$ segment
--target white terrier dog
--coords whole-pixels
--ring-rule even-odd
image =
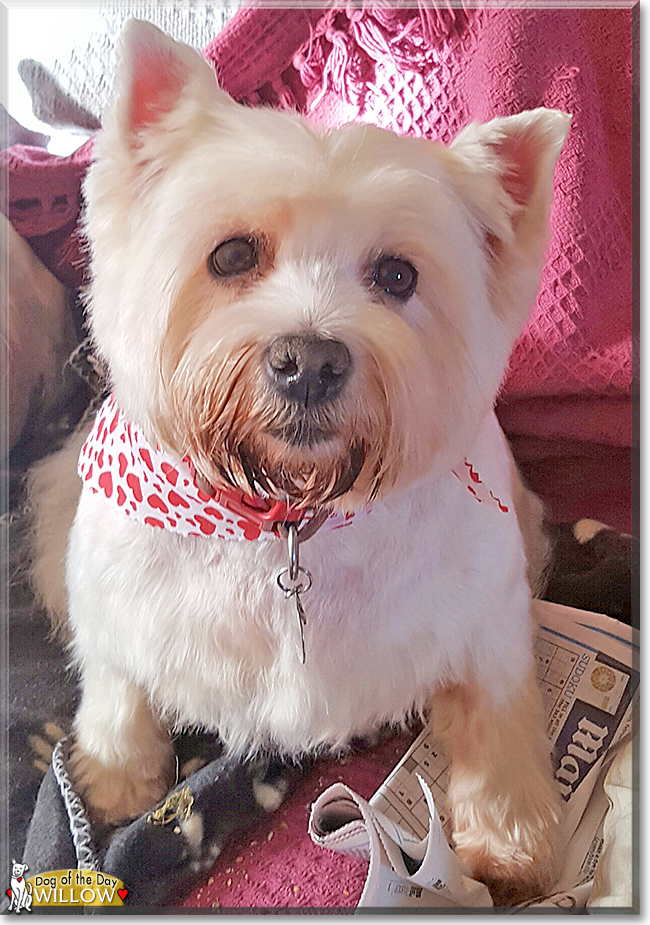
[[[557,807],[532,656],[531,582],[540,577],[545,553],[538,502],[522,487],[492,408],[511,348],[534,300],[547,242],[554,167],[568,132],[569,116],[544,109],[465,128],[450,147],[358,124],[322,132],[294,114],[239,106],[217,87],[212,70],[195,52],[135,20],[124,32],[115,101],[106,118],[85,187],[92,268],[89,315],[96,346],[109,371],[112,394],[79,456],[85,433],[39,467],[32,479],[38,531],[35,576],[46,604],[66,620],[83,687],[72,762],[77,783],[95,820],[114,821],[136,816],[161,799],[174,779],[169,730],[186,725],[218,730],[230,752],[243,756],[268,748],[289,756],[342,747],[352,737],[431,710],[451,759],[449,796],[456,849],[475,874],[505,898],[535,894],[551,880]],[[60,563],[67,543],[66,579]]]

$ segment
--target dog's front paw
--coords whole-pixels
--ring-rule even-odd
[[[70,770],[76,789],[83,801],[89,817],[94,824],[119,824],[138,817],[158,803],[167,793],[174,782],[174,765],[171,745],[153,760],[130,765],[105,764],[85,751],[76,743],[71,752],[69,762]]]
[[[545,733],[541,701],[536,681],[531,672],[523,686],[511,695],[510,702],[497,706],[490,695],[476,687],[457,687],[446,690],[433,701],[437,720],[450,761],[448,800],[456,852],[466,863],[470,874],[488,886],[495,905],[514,906],[538,896],[548,895],[555,879],[555,861],[560,802],[551,773],[548,740]]]
[[[476,806],[465,817],[465,823],[454,834],[457,853],[466,864],[474,878],[487,884],[495,906],[515,906],[534,898],[548,895],[556,877],[556,839],[557,821],[556,802],[549,786],[549,792],[541,807],[535,808],[533,794],[528,806],[516,812],[497,801],[494,806],[484,805],[480,808]]]
[[[545,849],[532,856],[514,847],[502,854],[490,854],[485,847],[457,849],[457,852],[467,865],[473,878],[486,884],[495,906],[504,907],[511,907],[519,905],[536,897],[547,896],[555,878],[555,865],[551,852]]]

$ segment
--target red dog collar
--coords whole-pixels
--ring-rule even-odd
[[[251,540],[277,536],[282,525],[310,520],[313,515],[293,508],[283,502],[250,496],[231,488],[218,488],[210,495],[201,488],[195,468],[188,457],[179,460],[157,446],[153,448],[134,425],[127,420],[111,395],[99,410],[93,427],[79,454],[78,471],[87,489],[103,496],[128,516],[156,528],[167,529],[185,535]],[[507,514],[512,510],[509,485],[498,486],[502,481],[493,470],[493,461],[498,458],[498,443],[504,439],[492,413],[486,417],[471,455],[452,471],[476,502]],[[348,526],[358,514],[331,513],[324,522],[326,530]]]

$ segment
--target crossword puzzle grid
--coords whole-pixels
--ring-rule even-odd
[[[541,688],[545,713],[548,719],[551,714],[578,659],[578,654],[539,637],[536,641],[534,649],[537,665],[537,675]]]
[[[439,751],[432,736],[423,734],[383,785],[381,794],[373,796],[371,804],[394,822],[422,839],[427,833],[429,825],[429,812],[423,792],[417,779],[416,772],[428,783],[444,828],[448,819],[445,807],[448,761]]]

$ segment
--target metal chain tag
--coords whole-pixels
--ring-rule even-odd
[[[306,657],[305,648],[304,629],[306,618],[300,595],[307,592],[311,588],[313,580],[310,572],[299,564],[299,548],[300,538],[297,524],[293,523],[287,525],[287,541],[289,561],[289,566],[281,570],[277,576],[277,583],[287,599],[294,597],[300,631],[301,653],[301,662],[305,665]]]

